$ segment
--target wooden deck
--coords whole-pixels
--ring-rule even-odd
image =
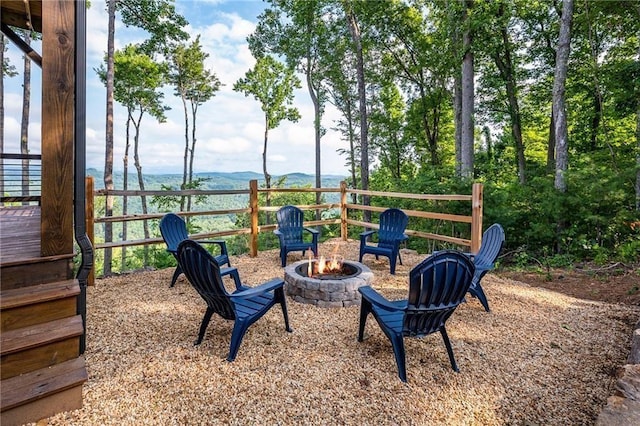
[[[38,258],[41,256],[40,236],[41,232],[41,218],[39,206],[18,206],[14,207],[0,207],[0,264],[4,264]]]

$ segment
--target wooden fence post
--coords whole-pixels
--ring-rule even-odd
[[[471,235],[471,248],[470,246],[471,253],[477,253],[480,249],[482,234],[483,208],[483,185],[480,183],[474,183],[472,186],[472,212]]]
[[[85,180],[85,195],[86,199],[85,224],[87,235],[93,247],[94,244],[94,178],[91,176],[87,176]],[[87,285],[91,286],[95,285],[95,261],[91,264],[91,269],[87,278]],[[94,253],[94,259],[95,257],[95,251]]]
[[[344,242],[348,239],[347,216],[347,210],[346,206],[347,198],[346,192],[347,186],[345,181],[340,182],[341,199],[340,197],[341,213],[341,237]]]
[[[258,254],[258,235],[259,231],[258,224],[258,184],[257,180],[250,180],[249,184],[250,188],[250,192],[249,205],[251,212],[251,225],[250,248],[250,256],[255,258]]]

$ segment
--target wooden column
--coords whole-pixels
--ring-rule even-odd
[[[258,184],[257,180],[250,180],[250,199],[249,201],[251,213],[251,225],[250,248],[250,256],[255,258],[258,254],[258,234],[259,230],[258,223],[258,214],[259,210],[258,205]]]
[[[474,183],[472,187],[472,212],[471,235],[471,244],[470,251],[475,254],[479,251],[481,243],[482,235],[483,207],[483,185],[479,183]]]
[[[74,115],[74,65],[75,61],[74,40],[74,1],[42,1],[43,16],[42,43],[42,143],[41,252],[43,256],[50,256],[73,253],[73,233]]]
[[[340,190],[341,196],[340,200],[341,210],[341,237],[344,242],[348,239],[347,214],[347,210],[346,206],[347,202],[347,197],[346,193],[347,185],[345,181],[340,181]]]

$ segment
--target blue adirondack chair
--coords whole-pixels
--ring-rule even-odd
[[[485,274],[490,270],[494,268],[495,263],[503,247],[505,239],[505,234],[501,224],[492,224],[483,234],[481,242],[481,246],[477,254],[468,254],[475,265],[475,273],[469,291],[472,296],[477,297],[487,312],[491,311],[483,289],[480,283]]]
[[[404,232],[408,223],[408,217],[401,209],[392,208],[384,211],[380,214],[380,220],[379,229],[367,231],[360,234],[360,243],[359,262],[362,263],[363,255],[367,253],[374,254],[377,260],[381,256],[385,256],[389,258],[390,266],[390,273],[395,275],[396,261],[397,258],[402,266],[402,261],[399,250],[401,243],[409,238]],[[377,246],[373,245],[367,244],[367,240],[377,232],[378,242]]]
[[[232,362],[236,357],[240,345],[247,329],[277,303],[281,305],[285,323],[285,329],[289,332],[293,331],[290,327],[284,291],[284,281],[278,277],[255,287],[249,287],[242,285],[237,269],[233,268],[231,275],[234,279],[236,290],[231,294],[225,289],[220,272],[220,266],[216,260],[205,248],[195,241],[191,240],[185,240],[178,245],[177,254],[178,261],[184,273],[188,280],[206,302],[207,306],[195,345],[199,345],[202,341],[210,320],[214,313],[219,315],[224,319],[234,321],[229,353],[226,360]]]
[[[292,251],[302,251],[302,255],[305,255],[306,250],[311,250],[316,257],[319,250],[317,249],[319,232],[313,228],[304,227],[304,216],[302,210],[292,205],[288,205],[280,208],[276,215],[278,228],[272,232],[279,237],[281,265],[282,267],[286,266],[287,254]],[[311,241],[305,241],[304,236],[304,232],[311,233]]]
[[[392,343],[399,377],[403,382],[407,382],[406,373],[404,336],[421,337],[440,331],[454,371],[459,371],[445,327],[445,323],[462,301],[471,284],[475,268],[469,258],[459,251],[445,250],[428,257],[410,271],[408,300],[389,301],[369,286],[363,286],[358,289],[362,296],[358,337],[358,341],[363,342],[367,314],[372,313],[382,330]]]
[[[180,242],[189,238],[185,221],[178,215],[174,213],[167,213],[161,220],[159,226],[161,234],[167,247],[167,251],[177,258],[177,248]],[[225,240],[200,240],[200,243],[207,244],[217,244],[220,248],[220,255],[216,256],[216,260],[219,265],[228,265],[230,268],[223,268],[222,273],[223,277],[231,272],[231,267]],[[182,271],[179,262],[173,274],[170,287],[173,287]]]

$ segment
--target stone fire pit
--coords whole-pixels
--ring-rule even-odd
[[[286,294],[290,295],[294,301],[311,304],[321,307],[345,307],[360,304],[361,297],[358,288],[372,283],[374,275],[368,267],[358,262],[350,261],[343,262],[359,271],[349,276],[341,277],[333,275],[321,279],[306,276],[306,268],[309,260],[302,260],[287,266],[284,277]]]

